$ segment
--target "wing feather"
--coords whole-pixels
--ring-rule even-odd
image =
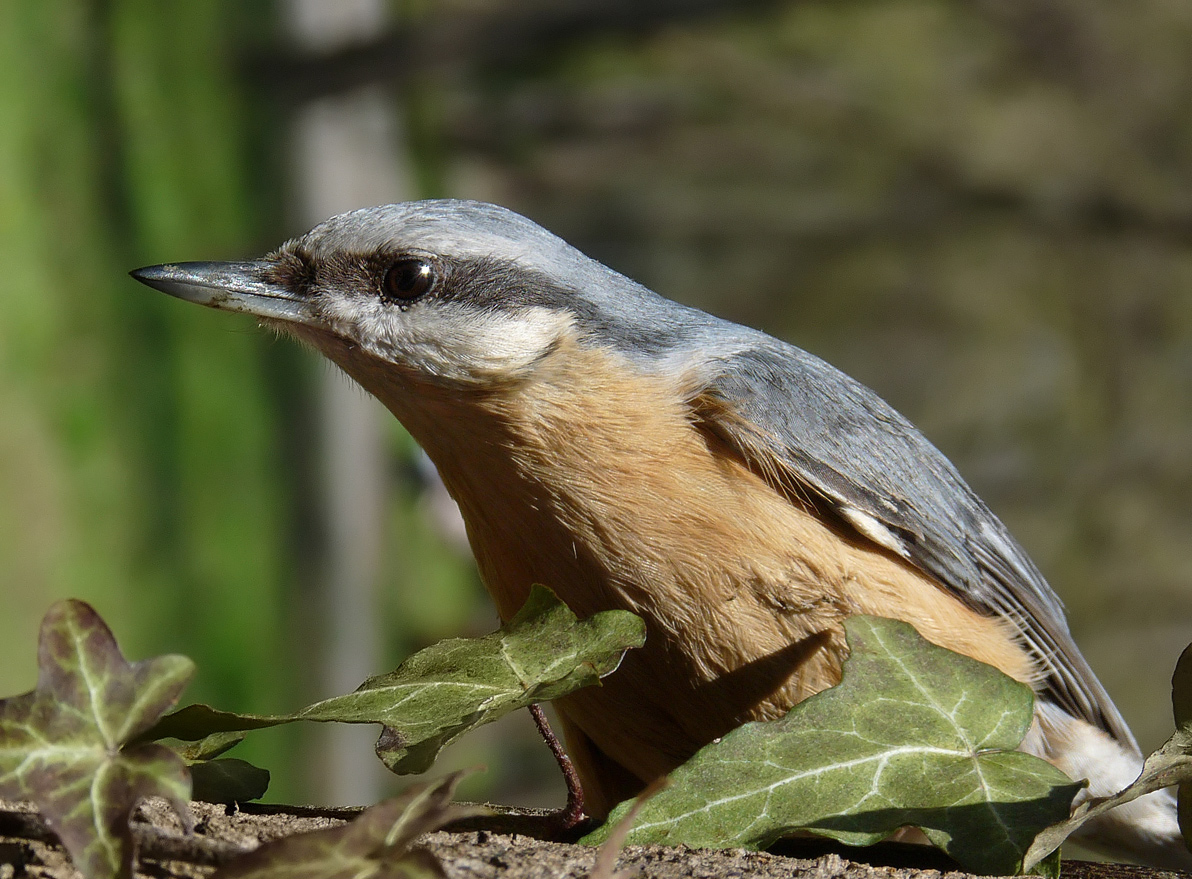
[[[1074,715],[1106,731],[1124,743],[1137,747],[1127,726],[1070,636],[1061,602],[1023,550],[998,519],[964,481],[951,463],[902,416],[867,388],[807,352],[759,333],[734,355],[705,364],[695,401],[697,416],[777,489],[824,504],[863,536],[911,561],[972,608],[1011,619],[1019,627],[1023,644],[1037,656],[1046,676],[1041,694]]]

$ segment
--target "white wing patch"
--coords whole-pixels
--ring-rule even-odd
[[[909,550],[896,534],[872,515],[853,507],[841,506],[839,510],[840,515],[861,534],[880,546],[889,550],[904,558],[909,558]]]

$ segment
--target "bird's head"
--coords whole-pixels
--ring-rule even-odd
[[[363,361],[397,370],[411,378],[451,386],[485,386],[521,379],[562,343],[571,339],[619,353],[646,370],[659,366],[690,342],[707,316],[664,299],[588,257],[529,220],[503,208],[476,202],[444,200],[398,204],[364,209],[334,217],[261,259],[242,262],[175,263],[137,269],[134,278],[166,293],[218,309],[249,313],[310,343],[358,377]]]

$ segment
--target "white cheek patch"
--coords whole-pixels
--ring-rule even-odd
[[[456,304],[430,301],[404,311],[375,300],[362,302],[330,304],[323,316],[331,330],[377,356],[437,378],[467,382],[516,377],[529,369],[573,330],[573,320],[568,314],[539,306],[513,312],[479,310]]]
[[[464,357],[479,364],[489,364],[502,371],[523,369],[538,361],[572,331],[573,321],[570,315],[539,306],[530,308],[517,315],[491,314],[477,320],[460,341],[459,350]]]

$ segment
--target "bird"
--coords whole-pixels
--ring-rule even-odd
[[[839,682],[847,652],[843,624],[850,615],[867,614],[909,621],[931,642],[990,664],[1035,690],[1034,722],[1021,748],[1088,782],[1086,796],[1110,795],[1133,781],[1143,765],[1139,745],[1070,635],[1062,603],[1025,551],[941,452],[876,393],[814,355],[762,332],[669,300],[593,259],[519,213],[479,201],[438,199],[369,207],[333,217],[258,260],[159,264],[132,271],[133,278],[180,299],[251,316],[321,352],[388,408],[430,456],[462,514],[481,577],[503,620],[514,616],[535,583],[546,584],[580,617],[619,607],[643,617],[648,637],[601,686],[579,690],[554,704],[591,813],[598,818],[738,725],[782,717],[794,704]],[[1164,867],[1191,867],[1168,791],[1138,799],[1085,826],[1086,844]]]

